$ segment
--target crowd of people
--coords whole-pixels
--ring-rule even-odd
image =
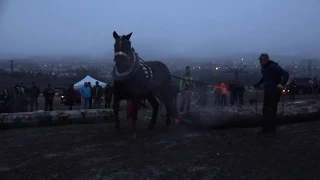
[[[33,82],[30,88],[27,88],[24,83],[20,82],[14,86],[13,97],[12,96],[13,105],[11,109],[14,112],[20,112],[35,111],[39,110],[39,102],[38,100],[41,93],[40,88],[35,84],[37,83]],[[49,83],[47,86],[42,92],[43,95],[45,100],[45,111],[50,110],[48,111],[52,111],[53,101],[55,95],[55,91],[54,90]]]
[[[100,86],[98,81],[96,81],[95,86],[92,87],[90,82],[86,82],[85,81],[84,86],[82,86],[80,90],[81,100],[81,109],[100,109],[101,107],[102,98],[104,95],[105,107],[106,108],[111,108],[111,103],[113,92],[112,86],[111,83],[108,83],[104,89]],[[66,97],[70,96],[68,94],[71,94],[72,95],[71,99],[72,98],[76,97],[72,94],[74,93],[68,93]],[[70,105],[71,109],[72,109],[71,105],[75,103],[71,102]],[[71,87],[71,89],[72,91],[73,87]]]
[[[223,105],[227,105],[227,96],[228,90],[230,93],[230,105],[235,105],[237,101],[239,105],[244,105],[244,99],[243,101],[245,90],[245,88],[243,84],[237,83],[234,80],[229,83],[229,88],[224,82],[218,81],[218,83],[217,84],[213,86],[214,102],[215,105],[219,106]],[[189,112],[193,93],[194,92],[196,87],[195,84],[195,79],[191,74],[191,70],[189,66],[188,67],[187,65],[185,74],[182,77],[180,81],[180,90],[182,97],[181,95],[182,98],[180,106],[180,112],[183,112],[186,107],[186,112]],[[200,97],[198,100],[200,105],[201,104],[206,105],[206,97],[207,98],[206,94],[207,92],[205,87],[205,90],[201,91],[197,91],[200,93]]]
[[[30,87],[28,87],[22,82],[18,82],[13,88],[12,94],[8,92],[9,90],[5,88],[5,94],[4,100],[6,103],[6,111],[4,111],[8,113],[17,112],[28,112],[37,111],[42,109],[39,105],[39,97],[42,93],[44,100],[44,104],[43,111],[52,111],[53,109],[54,100],[56,95],[56,91],[49,83],[47,86],[42,92],[35,82],[32,82]],[[95,86],[92,87],[90,82],[86,82],[82,88],[78,91],[74,89],[74,85],[70,84],[69,88],[62,93],[67,100],[67,105],[71,111],[76,103],[77,93],[81,98],[81,109],[88,109],[97,108],[97,109],[101,108],[102,99],[104,95],[105,108],[111,108],[112,93],[113,95],[112,87],[111,83],[108,83],[105,88],[102,88],[97,81]]]

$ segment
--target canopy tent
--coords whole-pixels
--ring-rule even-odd
[[[107,84],[103,82],[97,80],[88,75],[80,81],[74,84],[74,88],[76,89],[80,89],[84,84],[86,82],[90,82],[92,86],[95,86],[96,81],[98,81],[100,86],[102,86],[104,88]]]

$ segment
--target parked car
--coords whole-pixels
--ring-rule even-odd
[[[282,93],[285,95],[289,94],[290,90],[289,85],[287,85],[282,89]]]
[[[294,91],[298,94],[312,94],[313,90],[313,89],[317,87],[317,83],[310,78],[294,78],[294,80],[293,78],[289,84],[290,90],[290,91]]]
[[[66,105],[68,105],[68,99],[66,95],[68,90],[69,89],[63,89],[62,93],[60,95],[60,103]],[[80,103],[81,103],[81,97],[80,92],[79,90],[75,90],[76,94],[75,100],[75,104]]]

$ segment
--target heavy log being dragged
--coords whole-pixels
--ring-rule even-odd
[[[255,106],[227,106],[223,107],[220,107],[204,109],[196,111],[191,112],[182,116],[187,119],[197,126],[203,128],[220,128],[243,127],[250,127],[259,126],[262,118],[261,112],[263,107],[258,105],[257,114]],[[277,121],[278,124],[300,122],[312,121],[316,120],[320,120],[320,103],[315,100],[307,100],[305,101],[299,101],[295,102],[285,103],[283,107],[281,103],[279,104],[278,109],[278,116]]]
[[[52,126],[55,125],[78,124],[90,123],[101,122],[113,122],[113,119],[109,117],[114,110],[108,109],[91,109],[89,110],[76,110],[54,111],[44,111],[30,112],[12,113],[8,113],[0,114],[0,129],[6,129],[24,127]]]

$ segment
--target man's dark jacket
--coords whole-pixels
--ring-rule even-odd
[[[75,101],[76,97],[76,92],[74,88],[69,88],[67,91],[66,95],[67,99],[71,101]]]
[[[99,85],[97,85],[93,87],[91,93],[91,94],[93,98],[101,98],[103,95],[103,88]]]
[[[263,84],[264,84],[265,93],[266,92],[275,92],[279,89],[277,89],[277,85],[280,84],[284,86],[287,82],[289,78],[289,73],[280,67],[278,64],[271,60],[269,60],[261,69],[262,77],[260,81],[254,86],[257,87]]]
[[[105,88],[104,92],[105,98],[106,99],[112,99],[112,96],[114,92],[113,93],[114,89],[113,86],[107,85]]]
[[[33,87],[29,88],[29,97],[32,98],[38,98],[41,92],[40,93],[40,88],[35,86],[31,86]]]

